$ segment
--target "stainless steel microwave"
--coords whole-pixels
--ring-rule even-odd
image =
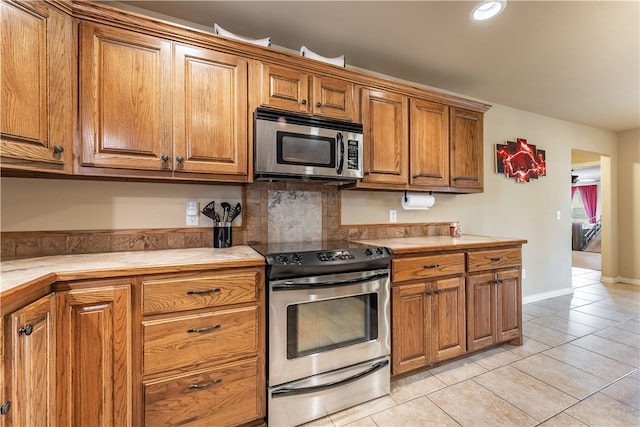
[[[363,177],[363,128],[361,124],[308,116],[262,108],[257,108],[255,115],[254,152],[254,170],[256,180],[295,179],[353,181]]]

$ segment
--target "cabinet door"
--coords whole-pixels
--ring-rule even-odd
[[[495,332],[496,333],[496,300],[494,273],[486,273],[467,276],[466,288],[467,304],[467,347],[468,351],[473,351],[491,345],[496,342]]]
[[[174,168],[176,172],[192,172],[237,175],[247,175],[248,138],[247,133],[247,80],[248,68],[247,61],[237,56],[225,54],[206,49],[182,45],[175,45],[175,88],[173,104],[174,136]]]
[[[5,377],[10,387],[10,395],[11,407],[7,416],[7,426],[56,426],[56,333],[55,329],[56,307],[55,295],[51,294],[35,302],[12,314],[8,323],[10,341],[7,353],[9,362],[5,366]]]
[[[285,67],[268,64],[261,64],[262,72],[259,91],[260,93],[260,104],[275,108],[296,112],[309,113],[309,77],[307,73],[297,70]]]
[[[430,362],[431,308],[431,298],[426,294],[427,286],[424,282],[416,284],[404,285],[392,288],[392,371],[394,375],[425,366]]]
[[[335,78],[314,76],[312,79],[313,84],[312,111],[314,115],[352,121],[356,118],[356,92],[355,85]]]
[[[80,26],[80,73],[81,165],[124,169],[163,170],[170,171],[172,154],[171,131],[172,118],[171,103],[171,43],[155,37],[111,27],[83,22]]]
[[[424,186],[428,187],[449,186],[449,107],[433,102],[412,99],[410,105],[410,134],[409,138],[410,144],[410,185],[415,186]]]
[[[0,144],[2,168],[36,170],[71,173],[73,131],[73,90],[75,78],[73,32],[72,17],[43,2],[33,1],[22,5],[0,2],[0,75]]]
[[[364,176],[362,183],[408,184],[408,99],[401,95],[389,92],[369,89],[362,89],[362,118],[364,129]]]
[[[496,341],[501,342],[512,340],[516,340],[515,344],[519,344],[522,337],[521,293],[520,274],[520,269],[512,269],[497,273],[497,283],[496,288],[497,296],[496,300],[497,304],[497,330]]]
[[[478,190],[483,190],[483,114],[473,111],[456,108],[451,107],[450,172],[451,186],[459,189]]]
[[[132,393],[131,330],[131,299],[129,282],[113,281],[112,285],[58,292],[59,319],[59,371],[62,391],[60,395],[60,425],[95,426],[123,426],[132,424]]]
[[[442,279],[435,282],[432,287],[433,309],[433,317],[432,328],[433,332],[432,343],[433,354],[431,358],[435,361],[440,361],[463,354],[466,349],[465,294],[464,277],[455,277],[448,279]]]

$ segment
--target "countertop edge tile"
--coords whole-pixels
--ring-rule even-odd
[[[389,248],[393,251],[394,255],[399,255],[433,251],[454,250],[462,250],[482,248],[498,248],[506,246],[522,245],[528,242],[524,239],[495,237],[474,235],[463,235],[459,237],[438,236],[399,237],[395,238],[365,239],[354,240],[360,243],[378,246],[384,246]]]

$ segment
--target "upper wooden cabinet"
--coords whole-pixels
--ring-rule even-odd
[[[76,83],[75,54],[75,39],[70,11],[64,11],[42,1],[17,2],[1,1],[0,6],[0,76],[0,145],[0,165],[3,170],[24,170],[66,173],[72,172],[72,149],[74,130],[74,88]]]
[[[380,184],[402,188],[408,183],[408,98],[395,93],[373,89],[363,88],[361,93],[362,107],[362,119],[364,131],[364,177],[358,186],[376,188],[383,188]]]
[[[423,186],[428,187],[449,187],[449,107],[438,103],[416,99],[410,99],[410,115],[409,119],[410,133],[409,139],[410,143],[409,149],[410,163],[410,184],[412,188]]]
[[[350,121],[357,121],[357,92],[354,84],[340,79],[312,74],[293,68],[271,64],[264,63],[260,64],[259,80],[254,83],[259,96],[259,104],[279,109]]]
[[[450,149],[450,180],[452,188],[465,192],[478,192],[483,190],[483,114],[475,111],[452,107],[451,112]]]
[[[207,49],[178,44],[152,36],[108,26],[82,22],[80,33],[80,113],[82,121],[80,171],[89,174],[123,174],[122,169],[128,169],[125,174],[137,176],[191,178],[183,172],[202,174],[220,175],[230,180],[247,180],[247,61],[238,57]],[[106,172],[100,168],[113,169]],[[139,171],[152,171],[146,174]]]

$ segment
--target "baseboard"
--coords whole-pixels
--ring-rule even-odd
[[[618,283],[622,283],[636,285],[640,286],[640,279],[637,279],[627,278],[619,276],[615,277],[611,277],[601,276],[600,281],[606,283],[613,284]]]
[[[573,293],[574,290],[572,286],[568,288],[566,288],[553,291],[536,294],[525,297],[523,297],[522,303],[525,304],[547,299]]]

